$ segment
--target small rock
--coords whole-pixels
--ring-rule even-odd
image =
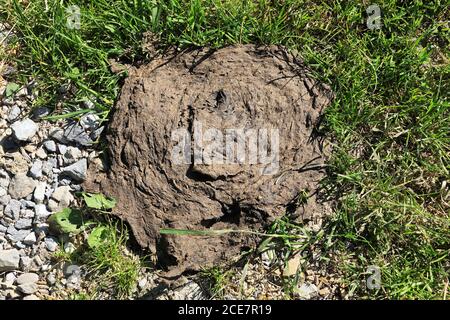
[[[61,186],[57,188],[56,188],[51,197],[53,199],[58,202],[58,207],[61,209],[69,206],[74,199],[73,195],[71,194],[71,190],[70,186]]]
[[[86,179],[87,165],[87,161],[86,159],[82,159],[75,163],[62,169],[62,173],[67,175],[73,179],[77,181],[83,181]]]
[[[33,195],[34,201],[39,204],[43,202],[45,198],[45,192],[47,184],[44,182],[39,182],[36,186]]]
[[[47,209],[45,205],[43,204],[39,204],[35,206],[35,223],[45,221],[51,213],[47,211]]]
[[[73,147],[68,147],[66,151],[63,155],[63,158],[64,164],[71,164],[77,161],[82,155],[82,153],[80,149]]]
[[[21,203],[20,201],[15,199],[11,199],[6,206],[5,210],[4,211],[5,215],[6,215],[13,219],[17,219],[20,215]]]
[[[19,291],[27,295],[30,295],[34,293],[38,290],[38,285],[35,283],[27,283],[20,285],[17,287]]]
[[[176,290],[171,293],[171,298],[174,300],[206,300],[207,298],[205,294],[201,288],[198,284],[192,281],[191,281],[179,289]]]
[[[21,110],[18,106],[14,105],[11,109],[8,115],[8,119],[10,122],[16,120],[19,116],[21,112]]]
[[[148,282],[146,278],[143,278],[138,281],[138,286],[140,290],[143,290],[147,284],[147,282]]]
[[[54,238],[48,237],[44,239],[45,244],[47,249],[51,252],[55,252],[56,251],[58,247],[58,243],[56,242]]]
[[[49,158],[48,160],[43,162],[43,167],[42,169],[44,174],[50,177],[52,177],[51,176],[53,172],[53,168],[56,168],[57,164],[57,159],[55,158]]]
[[[64,131],[64,136],[65,140],[76,143],[83,146],[88,146],[92,145],[94,141],[90,138],[88,133],[86,133],[82,126],[77,123],[73,123],[73,124],[67,126]]]
[[[38,159],[34,161],[30,170],[30,176],[34,178],[38,178],[42,176],[42,172],[43,162],[40,160]]]
[[[66,143],[68,142],[65,138],[64,134],[64,130],[58,128],[54,130],[53,130],[49,133],[49,137],[50,137],[55,140],[62,143]]]
[[[15,249],[10,249],[12,250],[0,250],[0,272],[8,271],[17,269],[19,268],[20,256],[19,251]]]
[[[63,272],[65,276],[65,277],[69,277],[73,275],[77,275],[80,276],[81,274],[81,269],[78,265],[72,264],[65,264],[63,268]]]
[[[10,181],[11,180],[8,173],[5,170],[1,169],[0,170],[0,187],[7,188],[8,188]]]
[[[12,227],[8,228],[8,236],[7,236],[10,241],[14,243],[18,242],[22,242],[30,233],[30,230],[16,230],[14,227],[10,226]],[[22,246],[19,244],[20,247],[23,247],[23,244]]]
[[[319,295],[323,297],[325,297],[329,295],[330,294],[330,290],[326,287],[319,290]]]
[[[20,259],[20,263],[19,263],[21,270],[28,270],[30,267],[32,260],[30,257],[26,256],[22,256]]]
[[[8,273],[7,273],[5,277],[5,281],[4,283],[9,286],[12,286],[16,280],[17,276],[16,278],[15,272],[10,272]]]
[[[34,191],[36,185],[36,181],[29,177],[25,174],[23,173],[19,173],[14,176],[11,180],[8,191],[12,198],[17,199],[24,198],[26,197]]]
[[[47,158],[47,154],[43,147],[41,147],[36,150],[35,154],[38,158],[43,160]]]
[[[36,133],[38,129],[38,125],[33,121],[30,119],[24,119],[26,120],[18,121],[16,122],[11,125],[11,130],[12,128],[14,138],[20,141],[29,141]]]
[[[27,229],[31,228],[32,224],[32,220],[31,219],[27,219],[23,218],[17,221],[14,226],[15,226],[15,228],[19,230],[22,229]]]
[[[11,200],[11,196],[7,194],[7,195],[0,197],[0,204],[4,206],[8,205]]]
[[[76,248],[74,244],[70,242],[68,242],[64,244],[64,252],[71,254],[72,253],[76,250]]]
[[[318,288],[313,284],[307,283],[303,283],[296,291],[295,293],[299,296],[299,298],[307,300],[316,298],[318,293]]]
[[[37,283],[39,280],[39,276],[35,273],[25,273],[17,277],[16,281],[17,285],[20,285],[30,283]]]
[[[49,209],[52,213],[60,211],[60,210],[64,208],[62,206],[60,207],[59,203],[52,199],[51,198],[48,202],[48,207]]]
[[[47,280],[47,284],[50,286],[53,286],[56,282],[56,278],[54,274],[50,273],[47,277],[46,282]]]
[[[67,147],[68,149],[67,145],[63,144],[58,144],[58,152],[63,155],[64,154],[67,152]]]
[[[40,300],[36,295],[30,294],[32,295],[28,295],[24,297],[23,296],[23,300]]]
[[[35,244],[37,240],[35,232],[32,232],[24,238],[23,243],[27,245],[31,245]]]
[[[49,152],[53,153],[57,151],[56,144],[53,140],[46,140],[43,144],[44,148]]]

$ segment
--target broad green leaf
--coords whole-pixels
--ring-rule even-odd
[[[50,227],[54,232],[59,233],[66,234],[64,233],[71,234],[76,234],[80,232],[84,228],[82,213],[78,210],[73,209],[69,208],[66,208],[61,211],[53,215],[49,219],[49,223]]]
[[[10,82],[10,83],[7,84],[5,91],[5,95],[7,98],[13,96],[18,90],[19,92],[20,86],[18,84]]]
[[[101,210],[105,210],[114,208],[116,204],[116,200],[113,198],[108,198],[106,197],[102,194],[95,194],[89,193],[83,192],[85,193],[82,193],[84,200],[87,206],[90,208]]]
[[[98,226],[94,228],[90,234],[87,239],[87,242],[90,248],[94,248],[100,245],[105,241],[106,241],[108,237],[108,233],[111,231],[105,226]]]

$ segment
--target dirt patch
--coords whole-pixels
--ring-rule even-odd
[[[288,211],[302,219],[310,219],[324,214],[329,208],[317,197],[318,183],[324,176],[322,145],[314,129],[324,108],[331,99],[331,92],[309,78],[302,64],[280,47],[231,46],[217,51],[205,49],[182,52],[175,56],[156,59],[150,64],[131,71],[124,85],[107,133],[107,138],[111,167],[106,176],[92,175],[86,186],[88,190],[99,191],[118,199],[118,206],[115,213],[129,223],[139,244],[157,252],[161,263],[175,274],[209,265],[238,255],[242,248],[254,244],[255,238],[238,234],[216,237],[160,236],[159,228],[171,228],[196,230],[219,229],[259,230]]]

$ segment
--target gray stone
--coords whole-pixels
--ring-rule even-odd
[[[30,246],[36,243],[37,239],[36,238],[36,233],[32,232],[24,238],[22,242],[27,245]]]
[[[66,153],[68,147],[66,146],[68,145],[62,144],[58,144],[58,152],[63,155],[64,154]]]
[[[52,211],[52,213],[57,212],[64,208],[62,206],[60,207],[59,203],[52,199],[51,198],[48,202],[48,207],[51,213]]]
[[[9,271],[14,270],[19,268],[20,256],[20,255],[19,251],[15,249],[10,249],[12,250],[0,250],[0,272]]]
[[[50,137],[55,140],[62,143],[66,143],[68,142],[64,135],[64,130],[63,130],[59,128],[54,130],[53,130],[49,133],[49,137]]]
[[[11,200],[11,196],[7,194],[7,195],[0,197],[0,204],[4,206],[8,205]]]
[[[30,234],[30,230],[17,230],[13,232],[8,227],[8,231],[9,233],[7,236],[11,242],[15,243],[16,242],[21,242]],[[11,232],[9,232],[10,230]]]
[[[6,206],[5,210],[4,211],[5,215],[9,216],[9,217],[14,219],[18,219],[20,215],[21,206],[21,202],[20,201],[15,199],[11,199]]]
[[[15,272],[10,272],[6,274],[5,279],[5,284],[9,285],[7,286],[12,286],[16,280],[17,277],[16,276]]]
[[[27,219],[23,218],[17,221],[14,226],[15,226],[15,228],[19,230],[22,229],[27,229],[31,228],[32,224],[32,220],[31,219]]]
[[[24,273],[17,277],[16,282],[17,285],[20,285],[30,283],[37,283],[39,280],[39,276],[35,273]]]
[[[27,283],[20,285],[17,287],[19,291],[27,295],[30,295],[34,293],[38,290],[38,285],[35,283]]]
[[[8,188],[9,184],[10,184],[10,180],[11,180],[8,173],[4,169],[0,169],[0,187],[7,188]]]
[[[34,178],[38,178],[42,176],[42,171],[43,163],[41,160],[37,159],[33,162],[31,169],[30,170],[30,176]]]
[[[70,204],[74,199],[73,194],[72,196],[70,186],[61,186],[57,188],[56,188],[51,197],[56,201],[58,202],[59,206],[60,207],[64,208],[69,206]]]
[[[46,247],[50,252],[54,252],[56,251],[58,247],[58,243],[56,242],[54,238],[50,237],[46,237],[44,240]]]
[[[21,270],[25,270],[24,271],[29,269],[31,265],[32,259],[30,257],[26,256],[22,256],[20,259],[20,263],[19,263]]]
[[[33,201],[29,200],[28,199],[31,195],[29,195],[28,197],[27,195],[27,200],[20,200],[22,205],[22,208],[33,208],[35,207],[35,203]]]
[[[12,198],[17,199],[24,198],[33,192],[35,188],[37,182],[23,173],[17,173],[11,180],[11,182],[8,189],[9,193]]]
[[[56,278],[54,274],[50,273],[50,275],[49,273],[47,277],[46,281],[47,279],[47,283],[49,286],[53,286],[56,282]]]
[[[35,244],[37,240],[35,232],[32,232],[24,238],[23,243],[27,245],[31,245]]]
[[[94,141],[90,138],[88,133],[86,133],[82,126],[77,123],[73,123],[73,124],[67,126],[64,131],[64,138],[69,141],[72,142],[76,143],[83,146],[88,146],[92,145]]]
[[[62,173],[67,175],[73,179],[77,181],[83,181],[86,179],[87,165],[87,161],[86,159],[82,159],[73,164],[62,169]]]
[[[22,298],[24,299],[21,300],[28,300],[33,301],[40,300],[36,295],[32,294],[30,295],[28,295]]]
[[[68,147],[66,151],[63,155],[63,160],[64,164],[71,164],[75,162],[80,158],[81,158],[82,154],[81,150],[77,148],[73,147]]]
[[[9,114],[8,115],[8,119],[9,121],[13,121],[17,119],[19,116],[21,112],[21,110],[18,106],[14,105],[10,110]]]
[[[51,152],[53,153],[57,151],[56,144],[53,140],[46,140],[43,144],[44,148],[49,152]]]
[[[36,150],[35,155],[40,159],[45,160],[47,158],[47,154],[43,147],[41,147]]]
[[[65,276],[66,277],[73,276],[71,275],[76,275],[80,276],[81,274],[81,269],[78,265],[72,264],[68,264],[68,263],[63,266],[63,272]]]
[[[39,204],[43,202],[45,198],[45,193],[47,184],[44,182],[39,182],[36,186],[33,195],[34,201]]]
[[[53,173],[53,169],[57,167],[57,159],[55,158],[50,158],[43,162],[43,167],[42,169],[44,174],[50,177],[51,177]]]
[[[0,197],[2,197],[6,195],[7,195],[7,191],[4,187],[0,187]]]
[[[11,125],[11,130],[12,128],[14,138],[20,141],[29,141],[36,133],[38,129],[38,125],[33,121],[30,119],[24,119],[26,120],[18,121],[16,122]]]
[[[47,211],[47,209],[45,205],[43,204],[39,204],[35,206],[35,223],[45,221],[51,213]]]

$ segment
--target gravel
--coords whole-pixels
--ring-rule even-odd
[[[16,278],[16,284],[19,285],[30,283],[37,283],[39,280],[39,276],[35,273],[25,273]]]
[[[19,251],[15,249],[11,249],[13,250],[0,250],[0,272],[8,271],[17,269],[19,268],[20,256]]]
[[[30,171],[30,176],[33,178],[38,178],[42,176],[42,171],[43,163],[40,159],[36,159],[33,163],[31,168]]]
[[[8,191],[10,196],[14,199],[18,199],[27,197],[27,196],[33,192],[36,186],[36,181],[29,177],[25,174],[23,173],[19,173],[21,174],[16,174],[11,180]]]
[[[83,181],[86,179],[87,167],[87,161],[86,159],[82,159],[73,164],[62,169],[62,173],[67,175],[77,181]]]
[[[55,153],[57,150],[56,143],[52,140],[46,140],[43,144],[44,148],[49,152],[51,153]]]
[[[15,122],[11,126],[14,138],[18,140],[19,141],[29,141],[36,134],[38,130],[38,126],[35,122],[30,119],[26,119],[24,120]]]

